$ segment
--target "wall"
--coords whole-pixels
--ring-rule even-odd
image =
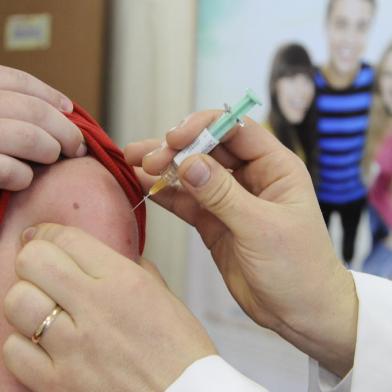
[[[192,111],[193,99],[196,4],[196,0],[172,0],[168,1],[156,0],[114,0],[111,22],[111,40],[112,52],[110,56],[110,77],[108,89],[108,103],[109,107],[108,128],[115,140],[122,146],[129,142],[147,138],[163,138],[166,131],[175,125],[187,114]],[[149,202],[148,211],[148,222],[147,245],[145,256],[156,262],[171,286],[178,295],[183,296],[183,289],[187,236],[186,226],[161,209]]]

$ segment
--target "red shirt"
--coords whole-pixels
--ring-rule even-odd
[[[83,109],[75,103],[73,112],[66,115],[73,123],[79,127],[84,136],[88,150],[88,154],[93,157],[102,164],[105,168],[111,172],[124,191],[131,205],[134,206],[143,198],[143,194],[141,186],[137,178],[133,168],[128,165],[125,160],[122,152],[111,140],[105,132],[93,118]],[[145,206],[143,204],[134,211],[137,222],[139,234],[139,252],[142,253],[144,248],[145,240],[146,212]],[[0,225],[2,221],[12,192],[4,191],[0,191]]]
[[[375,207],[386,224],[392,229],[392,194],[391,190],[392,178],[392,131],[385,138],[376,156],[376,162],[379,164],[380,172],[370,190],[369,195],[370,202]]]

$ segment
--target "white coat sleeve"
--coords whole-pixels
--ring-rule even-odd
[[[206,357],[195,362],[186,369],[182,374],[165,392],[255,392],[268,392],[266,389],[247,378],[239,372],[217,355]]]
[[[372,391],[383,392],[392,391],[392,368],[391,364],[392,352],[392,281],[362,273],[353,272],[359,304],[357,339],[353,369],[342,381],[332,374],[318,366],[316,361],[310,360],[309,385],[309,392],[367,392]]]

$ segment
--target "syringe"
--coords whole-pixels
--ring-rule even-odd
[[[132,212],[149,197],[156,194],[169,185],[174,185],[177,180],[177,169],[184,160],[190,156],[195,154],[202,153],[207,154],[213,150],[220,142],[220,141],[236,124],[245,125],[241,118],[246,114],[256,105],[261,105],[261,102],[252,90],[248,89],[244,97],[232,108],[225,104],[225,111],[219,119],[207,128],[203,130],[195,140],[188,146],[176,154],[172,161],[166,170],[161,174],[161,178],[150,188],[149,193],[133,208]]]

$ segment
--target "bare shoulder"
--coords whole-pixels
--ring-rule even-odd
[[[122,189],[110,172],[94,159],[90,157],[85,158],[64,160],[50,166],[37,168],[35,172],[35,178],[30,188],[15,195],[12,199],[5,223],[6,230],[15,227],[22,228],[32,224],[44,222],[52,222],[79,227],[105,242],[126,256],[135,259],[137,256],[138,240],[137,225],[128,200]]]

